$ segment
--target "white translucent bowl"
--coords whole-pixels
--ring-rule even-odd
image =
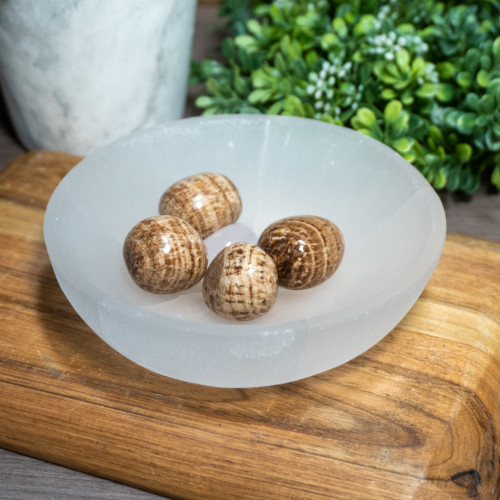
[[[134,133],[85,158],[60,183],[49,202],[44,223],[45,242],[59,284],[78,314],[103,340],[126,357],[152,371],[181,380],[218,387],[249,387],[279,384],[304,378],[331,369],[357,356],[381,340],[404,317],[419,296],[437,264],[444,244],[446,227],[444,211],[438,196],[418,171],[388,147],[355,131],[307,119],[254,115],[219,116],[186,119]],[[227,175],[239,188],[244,205],[240,221],[259,234],[268,224],[282,217],[307,214],[327,217],[342,229],[345,239],[345,256],[337,272],[326,283],[304,292],[280,289],[275,307],[266,315],[250,322],[233,322],[215,316],[204,304],[200,284],[184,293],[167,296],[152,295],[139,289],[130,279],[122,257],[122,247],[126,234],[138,221],[156,214],[161,193],[171,184],[188,175],[212,170]]]

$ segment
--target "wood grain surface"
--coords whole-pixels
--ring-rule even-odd
[[[347,364],[314,377],[281,386],[243,390],[207,388],[166,378],[141,368],[112,350],[79,319],[57,284],[44,246],[42,228],[44,209],[52,191],[78,158],[51,152],[35,152],[21,156],[0,174],[0,447],[26,454],[175,498],[440,499],[480,498],[498,500],[500,488],[500,244],[449,234],[439,266],[416,304],[402,322],[379,344]]]

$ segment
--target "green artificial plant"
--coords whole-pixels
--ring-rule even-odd
[[[458,190],[469,194],[477,190],[483,178],[500,190],[500,1],[366,0],[222,0],[219,13],[226,19],[229,35],[221,44],[221,60],[193,61],[192,84],[205,83],[204,92],[195,101],[204,114],[234,113],[261,113],[300,116],[354,128],[389,145],[419,169],[436,189]]]

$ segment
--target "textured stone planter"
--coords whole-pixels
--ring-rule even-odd
[[[0,4],[0,81],[9,112],[20,139],[28,149],[43,148],[84,155],[121,136],[142,127],[180,118],[184,110],[196,0],[2,0]]]

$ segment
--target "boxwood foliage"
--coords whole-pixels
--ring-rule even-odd
[[[500,190],[500,1],[365,0],[221,0],[219,15],[225,20],[228,35],[221,44],[219,59],[193,61],[191,84],[205,84],[195,102],[205,115],[225,113],[263,113],[306,117],[353,128],[392,147],[417,168],[436,189],[458,190],[470,194],[477,190],[483,180]]]

